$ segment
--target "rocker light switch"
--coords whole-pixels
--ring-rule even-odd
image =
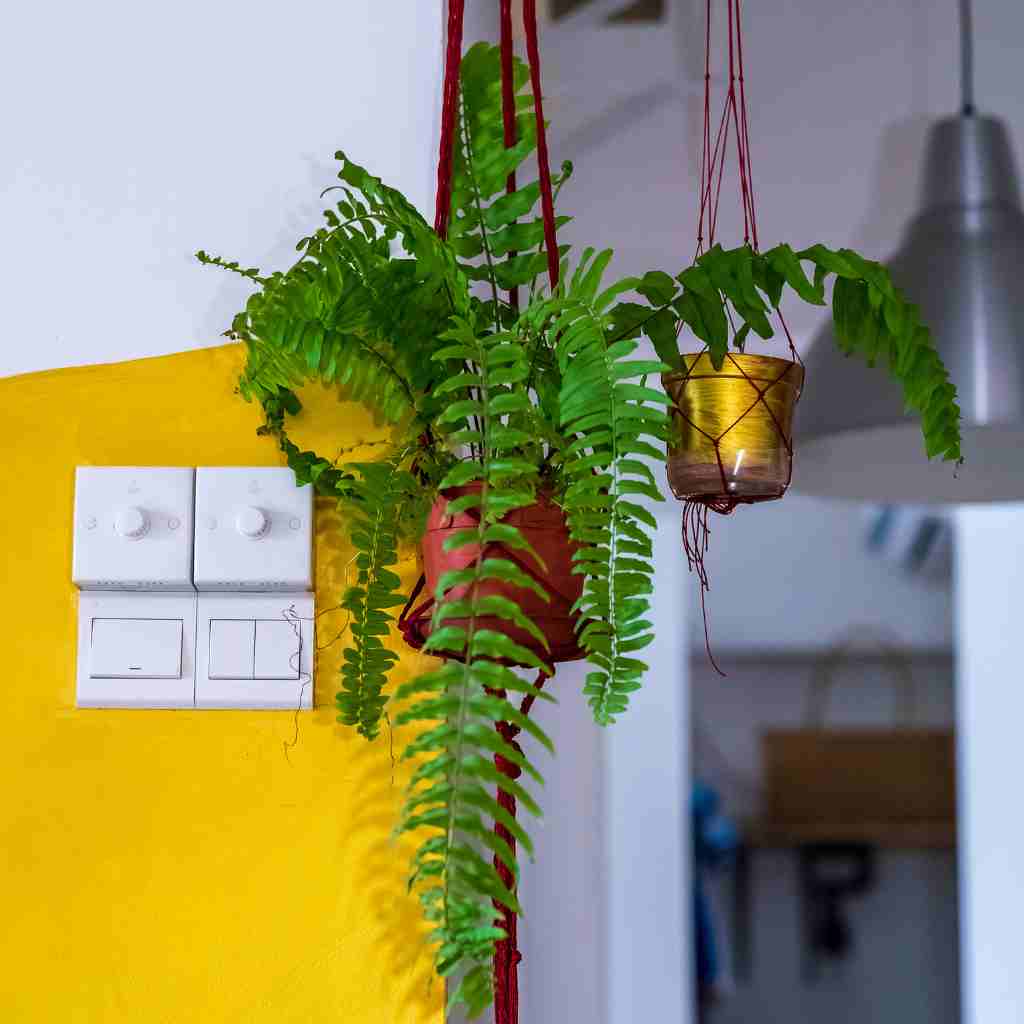
[[[256,624],[253,620],[215,619],[210,621],[210,632],[209,679],[252,679],[254,666],[255,629]]]
[[[313,701],[314,595],[310,593],[201,593],[198,597],[195,704],[199,708],[293,710],[311,708]]]
[[[90,678],[156,678],[177,679],[181,678],[182,646],[182,619],[133,619],[94,618],[92,622]]]
[[[79,596],[78,654],[76,704],[83,708],[192,708],[195,704],[196,595],[192,594],[95,591],[82,591]]]
[[[289,622],[280,620],[262,620],[255,623],[255,667],[254,678],[261,679],[295,680],[299,678],[299,668],[301,649],[299,630]]]

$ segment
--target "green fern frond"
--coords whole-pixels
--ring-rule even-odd
[[[258,268],[242,268],[240,264],[234,261],[228,261],[218,256],[209,254],[202,250],[195,252],[196,259],[202,264],[219,267],[237,274],[262,285],[268,284],[270,278],[262,277]]]
[[[634,656],[654,638],[647,618],[653,587],[652,544],[650,534],[657,526],[653,515],[638,501],[663,501],[649,461],[662,461],[668,423],[664,395],[633,380],[666,369],[660,361],[629,359],[639,345],[632,337],[606,342],[613,325],[609,309],[618,295],[637,286],[634,279],[623,280],[602,292],[600,280],[612,254],[608,250],[594,257],[588,249],[562,297],[552,303],[557,350],[563,381],[559,398],[561,428],[572,440],[564,453],[566,474],[570,482],[564,500],[572,538],[581,545],[574,555],[574,571],[585,575],[584,593],[578,604],[581,626],[578,638],[595,670],[588,674],[584,689],[598,724],[610,724],[627,706],[629,693],[639,688],[646,664]]]
[[[348,484],[342,506],[349,516],[351,541],[356,551],[355,564],[358,575],[343,597],[342,605],[351,615],[349,632],[355,641],[343,651],[342,686],[336,697],[339,721],[357,728],[359,733],[371,740],[376,738],[387,697],[382,694],[390,671],[399,656],[385,644],[395,620],[391,610],[405,604],[400,577],[390,568],[397,564],[400,526],[406,504],[418,489],[416,480],[402,465],[404,453],[398,453],[383,462],[352,464],[345,468],[357,472],[359,480]]]
[[[488,282],[494,290],[492,314],[500,311],[495,292],[530,285],[546,270],[543,220],[537,213],[541,187],[537,181],[519,186],[512,194],[505,193],[508,176],[519,169],[536,148],[537,136],[528,69],[519,59],[514,62],[513,77],[516,111],[516,145],[505,149],[500,76],[500,50],[483,43],[474,45],[463,57],[460,76],[460,139],[454,153],[452,204],[449,241],[470,280]],[[565,166],[561,177],[555,176],[555,188],[571,172],[571,166]],[[570,222],[568,216],[555,219],[558,227]],[[560,247],[561,257],[568,253],[568,246]]]
[[[232,323],[232,335],[246,342],[250,355],[239,386],[243,396],[263,400],[281,390],[294,390],[311,378],[336,386],[390,423],[397,423],[414,413],[429,415],[429,395],[437,369],[429,358],[452,313],[469,309],[468,283],[450,250],[405,197],[339,153],[342,200],[325,212],[326,225],[300,241],[301,259],[285,272],[266,276],[201,252],[198,259],[247,276],[261,285]]]
[[[930,331],[921,321],[918,307],[910,302],[894,284],[887,269],[879,263],[866,260],[851,250],[844,249],[834,252],[819,245],[796,254],[797,259],[812,261],[815,266],[815,286],[820,288],[827,274],[835,274],[832,299],[833,317],[837,344],[844,353],[861,357],[871,367],[880,358],[886,358],[890,374],[901,384],[906,409],[920,415],[927,457],[961,462],[960,408],[956,402],[956,391],[932,342]]]
[[[542,658],[484,621],[498,619],[533,636],[543,648],[544,636],[515,600],[481,592],[487,579],[502,579],[514,587],[537,589],[537,583],[509,560],[484,554],[489,545],[499,544],[537,558],[519,529],[502,520],[511,512],[534,502],[538,468],[520,454],[523,433],[512,424],[531,407],[525,384],[531,370],[524,349],[510,332],[480,336],[475,320],[456,318],[434,359],[449,366],[444,408],[432,428],[453,443],[473,446],[479,458],[456,463],[440,483],[441,490],[466,489],[448,503],[449,514],[469,513],[477,524],[454,533],[444,545],[449,552],[467,548],[472,560],[463,568],[445,573],[438,583],[428,651],[451,659],[441,668],[418,677],[398,690],[398,698],[412,702],[395,717],[395,725],[416,724],[424,728],[403,755],[420,759],[407,795],[399,831],[427,831],[413,862],[409,886],[417,888],[427,919],[432,923],[438,973],[460,978],[452,1000],[466,1002],[471,1017],[479,1014],[491,1001],[491,956],[502,931],[494,926],[492,899],[519,912],[516,893],[507,889],[494,865],[478,852],[481,846],[517,875],[515,851],[492,831],[492,821],[502,823],[528,853],[533,849],[528,831],[502,808],[491,791],[493,786],[510,794],[533,815],[540,811],[528,788],[495,769],[495,756],[520,764],[534,779],[540,776],[522,753],[498,734],[495,724],[504,721],[525,730],[550,749],[548,736],[508,698],[523,693],[550,699],[516,674],[509,665],[550,672]]]

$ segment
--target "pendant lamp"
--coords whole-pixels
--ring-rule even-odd
[[[931,128],[923,177],[921,212],[908,224],[902,244],[888,264],[895,282],[918,304],[957,391],[963,418],[963,465],[958,469],[922,458],[919,426],[904,413],[899,391],[886,377],[843,357],[830,339],[831,323],[815,339],[806,362],[807,389],[795,423],[797,456],[793,490],[820,496],[893,502],[968,502],[1024,500],[1024,216],[1008,132],[1000,120],[974,113],[972,78],[972,36],[970,0],[961,0],[962,112],[940,120]]]

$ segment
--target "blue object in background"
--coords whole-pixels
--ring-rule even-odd
[[[720,798],[715,790],[699,781],[694,784],[691,801],[695,869],[694,874],[694,928],[698,993],[704,998],[711,993],[721,972],[713,918],[704,887],[704,877],[708,871],[727,864],[738,844],[738,833],[733,823],[720,812]]]

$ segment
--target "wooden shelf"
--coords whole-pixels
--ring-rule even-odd
[[[822,842],[863,842],[885,849],[956,849],[956,823],[952,821],[886,822],[861,822],[839,823],[824,822],[790,823],[758,821],[747,823],[743,831],[744,839],[752,848],[787,848]]]

